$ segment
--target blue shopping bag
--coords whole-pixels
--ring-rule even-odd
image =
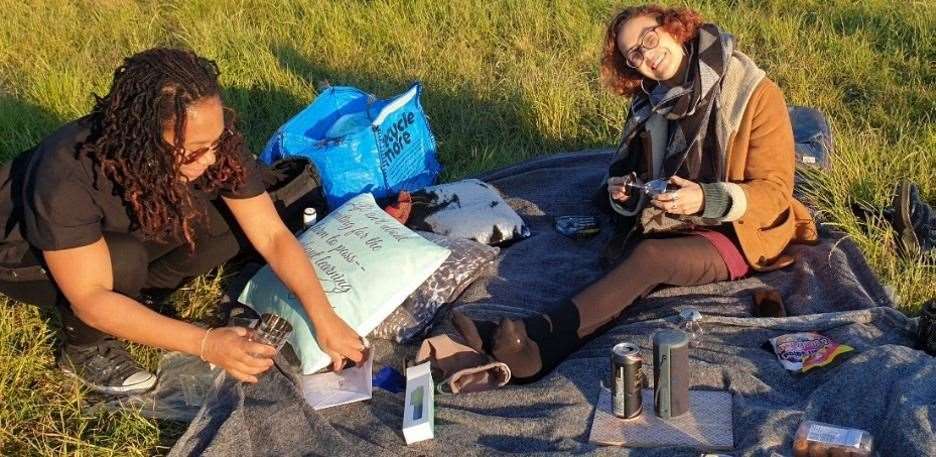
[[[437,146],[420,103],[421,86],[417,81],[404,93],[392,98],[381,100],[354,87],[338,86],[327,88],[307,107],[279,128],[269,141],[260,156],[261,161],[270,164],[281,158],[293,156],[307,157],[314,162],[321,176],[323,189],[330,209],[334,209],[353,197],[363,193],[372,193],[378,199],[395,194],[402,190],[413,190],[434,184],[442,168],[437,159]]]

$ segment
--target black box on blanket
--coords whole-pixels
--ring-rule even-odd
[[[602,388],[600,394],[590,433],[589,441],[595,444],[647,448],[656,447],[686,446],[704,450],[731,450],[733,446],[732,398],[730,393],[723,391],[711,391],[693,390],[689,392],[689,413],[666,420],[660,418],[648,411],[633,419],[621,419],[613,415],[610,390]],[[653,402],[653,391],[645,388],[642,392],[644,405]]]

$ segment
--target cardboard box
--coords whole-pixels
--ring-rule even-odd
[[[426,362],[406,369],[406,386],[403,425],[403,432],[407,445],[434,438],[434,384],[430,371],[430,363]]]

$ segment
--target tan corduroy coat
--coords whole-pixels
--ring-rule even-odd
[[[783,250],[792,242],[813,242],[818,238],[815,224],[805,206],[793,197],[793,183],[795,160],[792,128],[786,103],[780,90],[773,81],[763,78],[758,84],[748,102],[739,126],[730,138],[727,151],[727,181],[736,184],[744,193],[745,207],[737,219],[731,221],[746,260],[754,269],[761,270],[783,265],[777,263]],[[782,263],[789,263],[785,258]]]

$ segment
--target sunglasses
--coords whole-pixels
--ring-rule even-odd
[[[199,159],[210,151],[217,151],[224,142],[233,137],[234,133],[232,129],[226,128],[218,139],[208,146],[189,151],[182,147],[181,152],[184,158],[181,164],[186,165],[191,164],[199,160]]]

